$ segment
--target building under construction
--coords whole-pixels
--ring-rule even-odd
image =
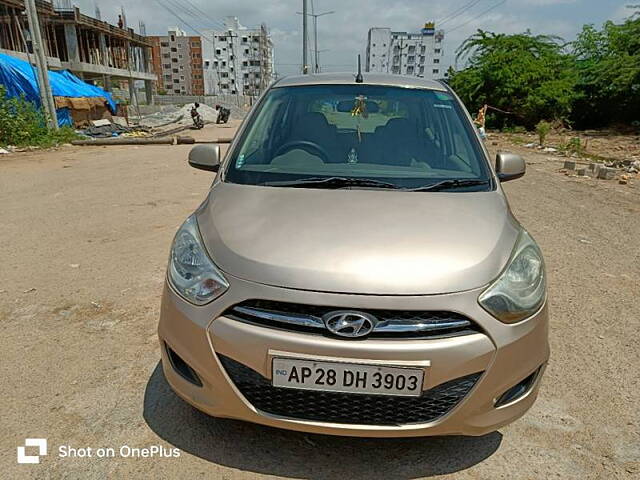
[[[95,81],[110,90],[114,84],[127,81],[132,92],[135,80],[144,80],[148,103],[151,103],[153,82],[157,79],[151,64],[151,41],[146,37],[136,34],[121,21],[118,27],[95,18],[82,14],[77,7],[72,7],[69,2],[61,2],[54,5],[50,1],[36,0],[43,40],[49,68],[69,70],[86,81]],[[31,36],[24,6],[24,0],[0,0],[0,52],[30,61],[31,45]]]

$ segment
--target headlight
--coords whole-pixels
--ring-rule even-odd
[[[178,231],[174,239],[169,260],[168,276],[171,284],[178,293],[187,300],[197,305],[203,305],[211,301],[224,293],[230,285],[208,256],[199,233],[195,218],[192,214],[184,223]]]
[[[508,265],[498,278],[479,296],[479,302],[482,307],[498,319],[506,323],[514,323],[524,319],[537,311],[542,305],[545,299],[546,289],[546,282],[543,258],[539,248],[527,232],[523,230],[520,236]]]

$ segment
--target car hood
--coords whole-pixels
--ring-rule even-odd
[[[498,276],[509,258],[521,227],[515,220],[501,191],[470,193],[422,192],[402,192],[386,190],[345,189],[335,190],[252,186],[218,182],[213,186],[207,199],[197,213],[198,224],[207,249],[215,263],[225,272],[246,280],[281,287],[328,292],[387,295],[422,295],[448,293],[472,289],[485,285]]]

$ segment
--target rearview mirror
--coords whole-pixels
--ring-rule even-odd
[[[217,172],[220,165],[220,149],[219,145],[207,145],[203,144],[201,145],[197,145],[191,149],[188,159],[188,164],[194,168],[203,170]]]
[[[526,164],[523,158],[519,155],[506,152],[499,152],[496,157],[495,169],[499,180],[503,182],[516,179],[521,177],[525,174],[526,168]]]

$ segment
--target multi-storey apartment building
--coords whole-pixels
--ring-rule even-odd
[[[169,28],[167,36],[153,36],[149,37],[153,45],[152,49],[153,67],[158,78],[156,89],[167,94],[190,95],[205,95],[204,82],[202,48],[201,38],[197,36],[189,36],[177,27]]]
[[[224,21],[224,30],[204,30],[202,38],[205,93],[213,95],[220,94],[259,95],[272,80],[274,71],[273,46],[265,24],[255,28],[250,28],[242,26],[236,17],[227,17]]]
[[[445,76],[445,68],[442,63],[444,31],[435,29],[434,23],[429,22],[418,32],[401,32],[393,31],[389,28],[373,28],[369,29],[366,56],[366,71],[410,75],[433,79]]]

